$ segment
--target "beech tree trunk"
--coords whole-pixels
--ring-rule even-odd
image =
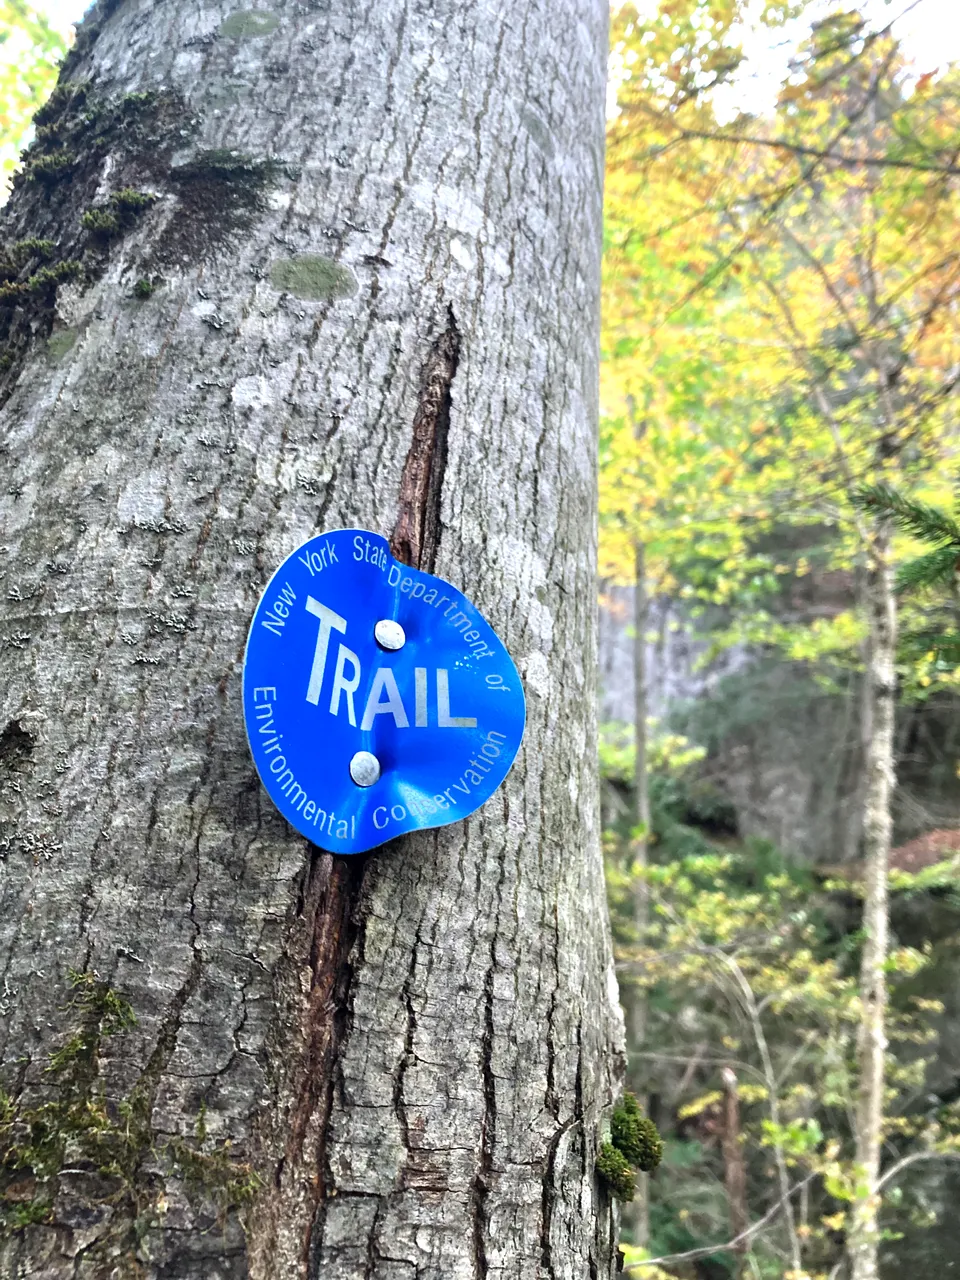
[[[242,12],[209,0],[105,0],[84,25],[5,214],[6,284],[0,284],[2,413],[0,701],[0,1077],[0,1275],[82,1280],[112,1276],[351,1280],[588,1279],[613,1273],[616,1215],[593,1173],[602,1120],[618,1093],[624,1058],[599,853],[595,725],[595,436],[606,6],[599,0],[357,5],[313,0]],[[288,552],[315,532],[355,524],[392,536],[397,553],[463,588],[500,633],[523,675],[529,711],[525,745],[503,789],[470,820],[348,859],[323,854],[288,827],[260,788],[244,738],[239,679],[247,627],[265,581]]]
[[[862,1007],[858,1038],[858,1094],[856,1118],[856,1156],[862,1184],[852,1209],[848,1243],[852,1280],[876,1280],[878,1273],[878,1195],[884,1114],[885,1021],[887,998],[885,965],[888,948],[888,868],[892,831],[891,803],[895,779],[894,741],[896,682],[896,608],[890,552],[891,528],[888,520],[878,520],[874,534],[866,593],[869,627],[869,660],[866,675],[871,731],[868,749],[863,834],[865,888],[860,993]]]

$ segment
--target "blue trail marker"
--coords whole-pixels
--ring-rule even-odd
[[[252,754],[265,788],[284,817],[314,844],[340,855],[364,852],[408,831],[450,824],[474,812],[497,790],[513,763],[524,733],[525,703],[519,675],[504,646],[475,606],[444,580],[395,562],[383,536],[350,528],[315,537],[294,551],[274,574],[261,597],[249,633],[243,669],[244,716]]]

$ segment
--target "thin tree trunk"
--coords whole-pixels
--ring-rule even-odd
[[[723,1115],[721,1133],[721,1147],[724,1165],[725,1188],[730,1214],[731,1238],[737,1239],[747,1231],[749,1223],[746,1195],[746,1172],[740,1133],[738,1083],[736,1075],[730,1068],[723,1068],[721,1075],[724,1092]],[[736,1248],[737,1258],[735,1275],[739,1276],[744,1273],[744,1261],[750,1243],[745,1237]]]
[[[595,755],[595,427],[606,7],[597,1],[358,6],[278,0],[269,10],[109,0],[85,23],[61,93],[43,119],[33,163],[4,212],[6,241],[51,240],[18,248],[14,288],[0,293],[2,412],[0,701],[0,983],[0,1073],[16,1118],[2,1133],[0,1276],[198,1280],[447,1280],[609,1277],[615,1264],[615,1215],[593,1172],[600,1117],[617,1093],[623,1054],[599,852]],[[243,735],[239,675],[249,618],[272,569],[310,534],[358,524],[392,536],[405,556],[455,583],[478,603],[514,655],[527,687],[527,742],[503,790],[470,820],[347,860],[321,853],[286,826],[259,786]],[[41,1153],[29,1128],[41,1105],[52,1135]]]
[[[644,873],[647,866],[650,816],[647,765],[647,687],[646,636],[649,608],[646,580],[645,544],[638,537],[635,541],[634,633],[634,733],[635,737],[634,804],[635,833],[631,845],[631,863],[634,876],[633,911],[637,936],[643,939],[649,922],[649,891]],[[647,997],[645,988],[634,983],[630,990],[628,1017],[628,1051],[642,1052],[646,1041],[647,1021]],[[626,1213],[637,1244],[645,1247],[649,1239],[649,1175],[641,1172],[637,1179],[638,1192]],[[648,1106],[646,1090],[636,1085],[638,1099],[645,1112]]]
[[[888,942],[887,876],[892,831],[891,802],[895,779],[894,760],[896,610],[890,554],[891,527],[888,521],[879,521],[874,532],[867,597],[870,643],[868,686],[871,692],[870,720],[872,727],[869,749],[864,817],[865,892],[860,990],[862,1008],[858,1039],[859,1086],[856,1119],[856,1155],[863,1191],[854,1202],[848,1236],[848,1250],[853,1280],[876,1280],[878,1273],[878,1190],[884,1109],[885,1014],[887,998],[885,970]]]
[[[644,543],[638,539],[635,544],[634,649],[635,789],[635,813],[637,832],[634,842],[634,857],[637,867],[646,868],[650,821],[647,732],[648,704],[648,679],[646,655],[646,633],[649,615],[649,600],[646,582],[646,553]],[[648,895],[644,884],[642,896],[642,919],[637,922],[646,925]]]
[[[873,683],[874,672],[871,660],[873,640],[869,629],[862,646],[864,669],[858,693],[858,739],[853,749],[853,783],[849,786],[846,808],[847,816],[841,860],[848,863],[856,861],[861,852],[865,828],[867,796],[869,779],[875,698]],[[856,604],[862,616],[870,617],[870,596],[872,581],[868,564],[858,563],[854,571]]]

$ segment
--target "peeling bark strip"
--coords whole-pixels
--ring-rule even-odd
[[[599,262],[607,4],[602,0],[383,1],[146,3],[100,0],[67,60],[67,84],[40,121],[31,167],[0,214],[0,541],[0,596],[6,601],[0,660],[0,1080],[29,1114],[56,1091],[49,1060],[71,1042],[68,967],[88,972],[131,1006],[137,1024],[106,1038],[94,1064],[111,1141],[130,1145],[119,1104],[135,1090],[139,1133],[121,1198],[73,1164],[28,1208],[4,1195],[26,1172],[0,1153],[0,1279],[110,1280],[608,1280],[615,1264],[615,1212],[593,1175],[602,1114],[619,1092],[621,1036],[600,859],[595,712],[595,485]],[[462,583],[515,657],[527,690],[528,746],[495,798],[467,821],[388,844],[367,858],[336,859],[311,848],[284,822],[259,787],[242,729],[240,667],[251,616],[271,570],[320,526],[393,529],[397,557]]]
[[[496,1138],[496,1085],[491,1062],[494,1043],[494,1015],[493,967],[487,973],[484,988],[484,1031],[480,1051],[484,1106],[481,1124],[479,1160],[471,1188],[474,1256],[477,1280],[487,1280],[489,1269],[485,1242],[489,1233],[489,1198],[490,1184],[493,1174],[493,1154]]]
[[[433,573],[440,539],[440,513],[443,482],[446,468],[453,382],[460,359],[461,338],[452,306],[448,306],[446,327],[434,343],[423,368],[418,402],[413,424],[413,435],[402,473],[398,505],[398,516],[391,542],[391,550],[396,559],[413,567]]]

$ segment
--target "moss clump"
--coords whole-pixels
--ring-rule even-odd
[[[148,90],[146,91],[134,92],[124,95],[121,101],[122,107],[126,110],[139,110],[150,106],[156,102],[158,94],[154,91]]]
[[[56,124],[36,127],[34,137],[36,144],[54,146],[60,139],[60,130]]]
[[[51,294],[59,284],[66,280],[77,278],[83,271],[81,263],[76,260],[66,260],[41,269],[24,280],[0,284],[0,304],[21,304],[32,296]]]
[[[644,1172],[650,1172],[660,1164],[663,1156],[663,1142],[656,1127],[650,1119],[644,1115],[635,1096],[626,1092],[622,1103],[615,1109],[611,1122],[611,1138],[614,1145],[632,1165]]]
[[[352,272],[330,259],[317,255],[304,254],[278,261],[272,265],[270,273],[271,282],[279,290],[290,293],[297,297],[316,301],[337,299],[354,295],[357,291],[357,282]]]
[[[18,236],[47,237],[58,244],[53,254],[19,260],[0,252],[0,347],[10,358],[7,368],[0,370],[0,406],[16,386],[16,374],[35,344],[44,344],[55,324],[56,290],[38,268],[64,260],[83,260],[83,271],[76,270],[85,288],[100,278],[109,260],[108,250],[156,198],[150,193],[175,190],[176,178],[171,173],[172,157],[196,132],[200,121],[182,96],[169,89],[111,96],[89,84],[70,79],[71,72],[65,68],[61,84],[36,115],[37,134],[14,181],[5,217]],[[99,0],[92,18],[83,23],[67,61],[76,76],[104,13],[104,0]],[[106,181],[114,196],[99,195]],[[153,268],[145,262],[142,273]]]
[[[157,200],[157,196],[152,193],[140,191],[132,188],[125,188],[111,195],[111,203],[121,215],[135,216],[141,213]]]
[[[24,171],[28,180],[41,183],[45,185],[51,185],[66,177],[73,168],[76,162],[76,156],[71,152],[65,149],[60,149],[39,157],[27,163]]]
[[[228,16],[220,25],[218,33],[222,38],[241,38],[262,37],[274,31],[279,26],[279,18],[269,11],[250,10],[252,11],[238,11]]]
[[[68,1153],[100,1170],[111,1155],[112,1124],[104,1098],[94,1089],[102,1040],[127,1030],[137,1023],[129,1004],[94,974],[69,971],[72,993],[68,1005],[77,1025],[62,1046],[49,1056],[45,1075],[56,1088],[56,1099],[28,1108],[0,1089],[0,1237],[10,1234],[29,1224],[49,1220],[56,1194],[58,1176]]]
[[[28,1199],[20,1202],[14,1200],[0,1206],[0,1238],[7,1234],[11,1234],[28,1226],[49,1223],[52,1219],[52,1206],[41,1200]]]
[[[120,229],[120,221],[117,215],[108,207],[97,207],[86,211],[81,217],[81,224],[84,229],[101,238],[109,238],[119,233]]]
[[[611,1119],[611,1141],[602,1143],[596,1162],[596,1172],[612,1195],[621,1200],[631,1200],[635,1193],[635,1169],[649,1173],[660,1164],[663,1154],[663,1143],[654,1123],[643,1114],[636,1097],[627,1092],[622,1101],[616,1108]]]
[[[231,1143],[227,1140],[211,1153],[205,1153],[183,1139],[175,1138],[168,1141],[165,1148],[188,1189],[200,1195],[207,1195],[222,1211],[234,1206],[240,1206],[250,1202],[262,1185],[262,1181],[249,1164],[230,1158]]]
[[[56,244],[51,240],[32,237],[14,243],[8,247],[7,253],[12,261],[21,266],[33,258],[43,261],[49,260],[56,253]]]
[[[602,1143],[596,1161],[596,1172],[614,1197],[623,1201],[631,1201],[636,1193],[634,1172],[628,1160],[612,1143]]]
[[[31,292],[37,293],[45,291],[66,280],[79,278],[83,270],[80,260],[65,260],[41,269],[28,278],[26,284]]]
[[[47,262],[57,249],[53,241],[30,238],[6,245],[0,251],[0,282],[15,281],[24,266],[32,262]]]
[[[70,986],[74,994],[68,1004],[68,1008],[79,1009],[94,1016],[101,1034],[107,1036],[116,1035],[136,1025],[137,1021],[131,1004],[91,972],[69,969],[68,974]]]
[[[69,1078],[69,1083],[78,1083],[74,1077],[79,1073],[85,1083],[96,1061],[102,1039],[120,1034],[136,1025],[136,1018],[129,1003],[93,973],[70,969],[68,973],[72,993],[67,1008],[75,1013],[80,1026],[61,1048],[50,1054],[47,1073]]]
[[[134,284],[132,290],[133,296],[141,300],[147,300],[152,296],[158,286],[152,280],[145,278],[140,278]]]
[[[109,239],[131,226],[138,216],[159,198],[151,193],[139,191],[132,188],[126,188],[111,195],[106,205],[97,206],[86,211],[81,218],[81,225],[100,239]]]
[[[55,88],[46,102],[34,115],[34,124],[39,127],[49,127],[56,124],[64,113],[80,109],[85,103],[89,87],[87,82],[61,83]]]

